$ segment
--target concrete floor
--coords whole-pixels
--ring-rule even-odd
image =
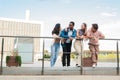
[[[99,76],[101,75],[97,76],[87,76],[89,75],[80,76],[76,75],[78,76],[68,75],[70,76],[65,76],[61,75],[63,76],[0,76],[0,80],[120,80],[120,76]]]
[[[42,70],[41,66],[40,68],[38,67],[4,67],[3,70],[2,75],[42,75]],[[71,67],[67,68],[66,66],[66,68],[62,67],[57,67],[53,68],[45,67],[44,69],[44,73],[43,74],[46,75],[81,75],[81,71],[80,68],[75,67]],[[83,75],[116,75],[117,74],[116,69],[117,68],[103,67],[98,67],[94,68],[90,67],[86,67],[84,68],[83,69]]]

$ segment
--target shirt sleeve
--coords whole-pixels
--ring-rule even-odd
[[[99,38],[101,39],[105,38],[104,34],[103,33],[99,31]]]
[[[91,36],[90,31],[89,29],[86,33],[87,36]]]
[[[76,36],[77,31],[75,30],[74,29],[72,36],[71,37],[75,38]]]
[[[68,35],[65,35],[65,30],[62,30],[60,34],[60,37],[67,38],[69,38]]]

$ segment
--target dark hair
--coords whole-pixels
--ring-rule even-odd
[[[54,28],[52,32],[52,34],[54,34],[59,35],[60,29],[60,25],[61,24],[57,23]]]
[[[69,23],[72,23],[73,26],[76,24],[72,21]]]
[[[92,27],[96,30],[98,30],[98,24],[92,24]]]

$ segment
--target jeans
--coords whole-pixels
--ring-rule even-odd
[[[63,66],[66,66],[66,62],[67,62],[67,66],[70,66],[70,53],[71,53],[71,45],[72,45],[72,43],[64,43],[64,46],[61,47],[63,48],[62,64]],[[66,61],[67,60],[67,61]]]
[[[54,43],[51,47],[51,60],[50,58],[51,62],[51,67],[53,67],[54,66],[58,56],[60,48],[60,43]]]

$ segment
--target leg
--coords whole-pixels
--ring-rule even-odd
[[[63,51],[62,60],[62,65],[65,66],[66,66],[66,47],[63,47]]]
[[[99,50],[99,46],[97,46],[99,45],[95,46],[95,48],[96,60],[97,61],[98,61],[98,56]],[[97,63],[97,62],[96,62],[96,63]]]
[[[55,60],[55,46],[54,43],[51,47],[51,59],[50,57],[51,63],[51,67],[53,67],[55,63],[54,58]]]
[[[93,45],[89,45],[90,53],[91,51],[92,62],[95,63],[97,62],[96,59],[95,47]]]
[[[78,40],[76,40],[74,44],[74,47],[77,53],[78,53],[76,61],[76,65],[77,63],[79,67],[81,64],[81,54],[83,53],[81,53],[83,45],[82,46],[82,41]]]
[[[71,47],[71,43],[67,43],[67,49],[66,47],[67,51],[67,66],[70,66],[70,59]]]
[[[60,44],[58,43],[56,43],[55,48],[55,59],[54,57],[55,64],[58,57],[60,46]]]
[[[70,54],[67,54],[67,66],[70,66]]]

